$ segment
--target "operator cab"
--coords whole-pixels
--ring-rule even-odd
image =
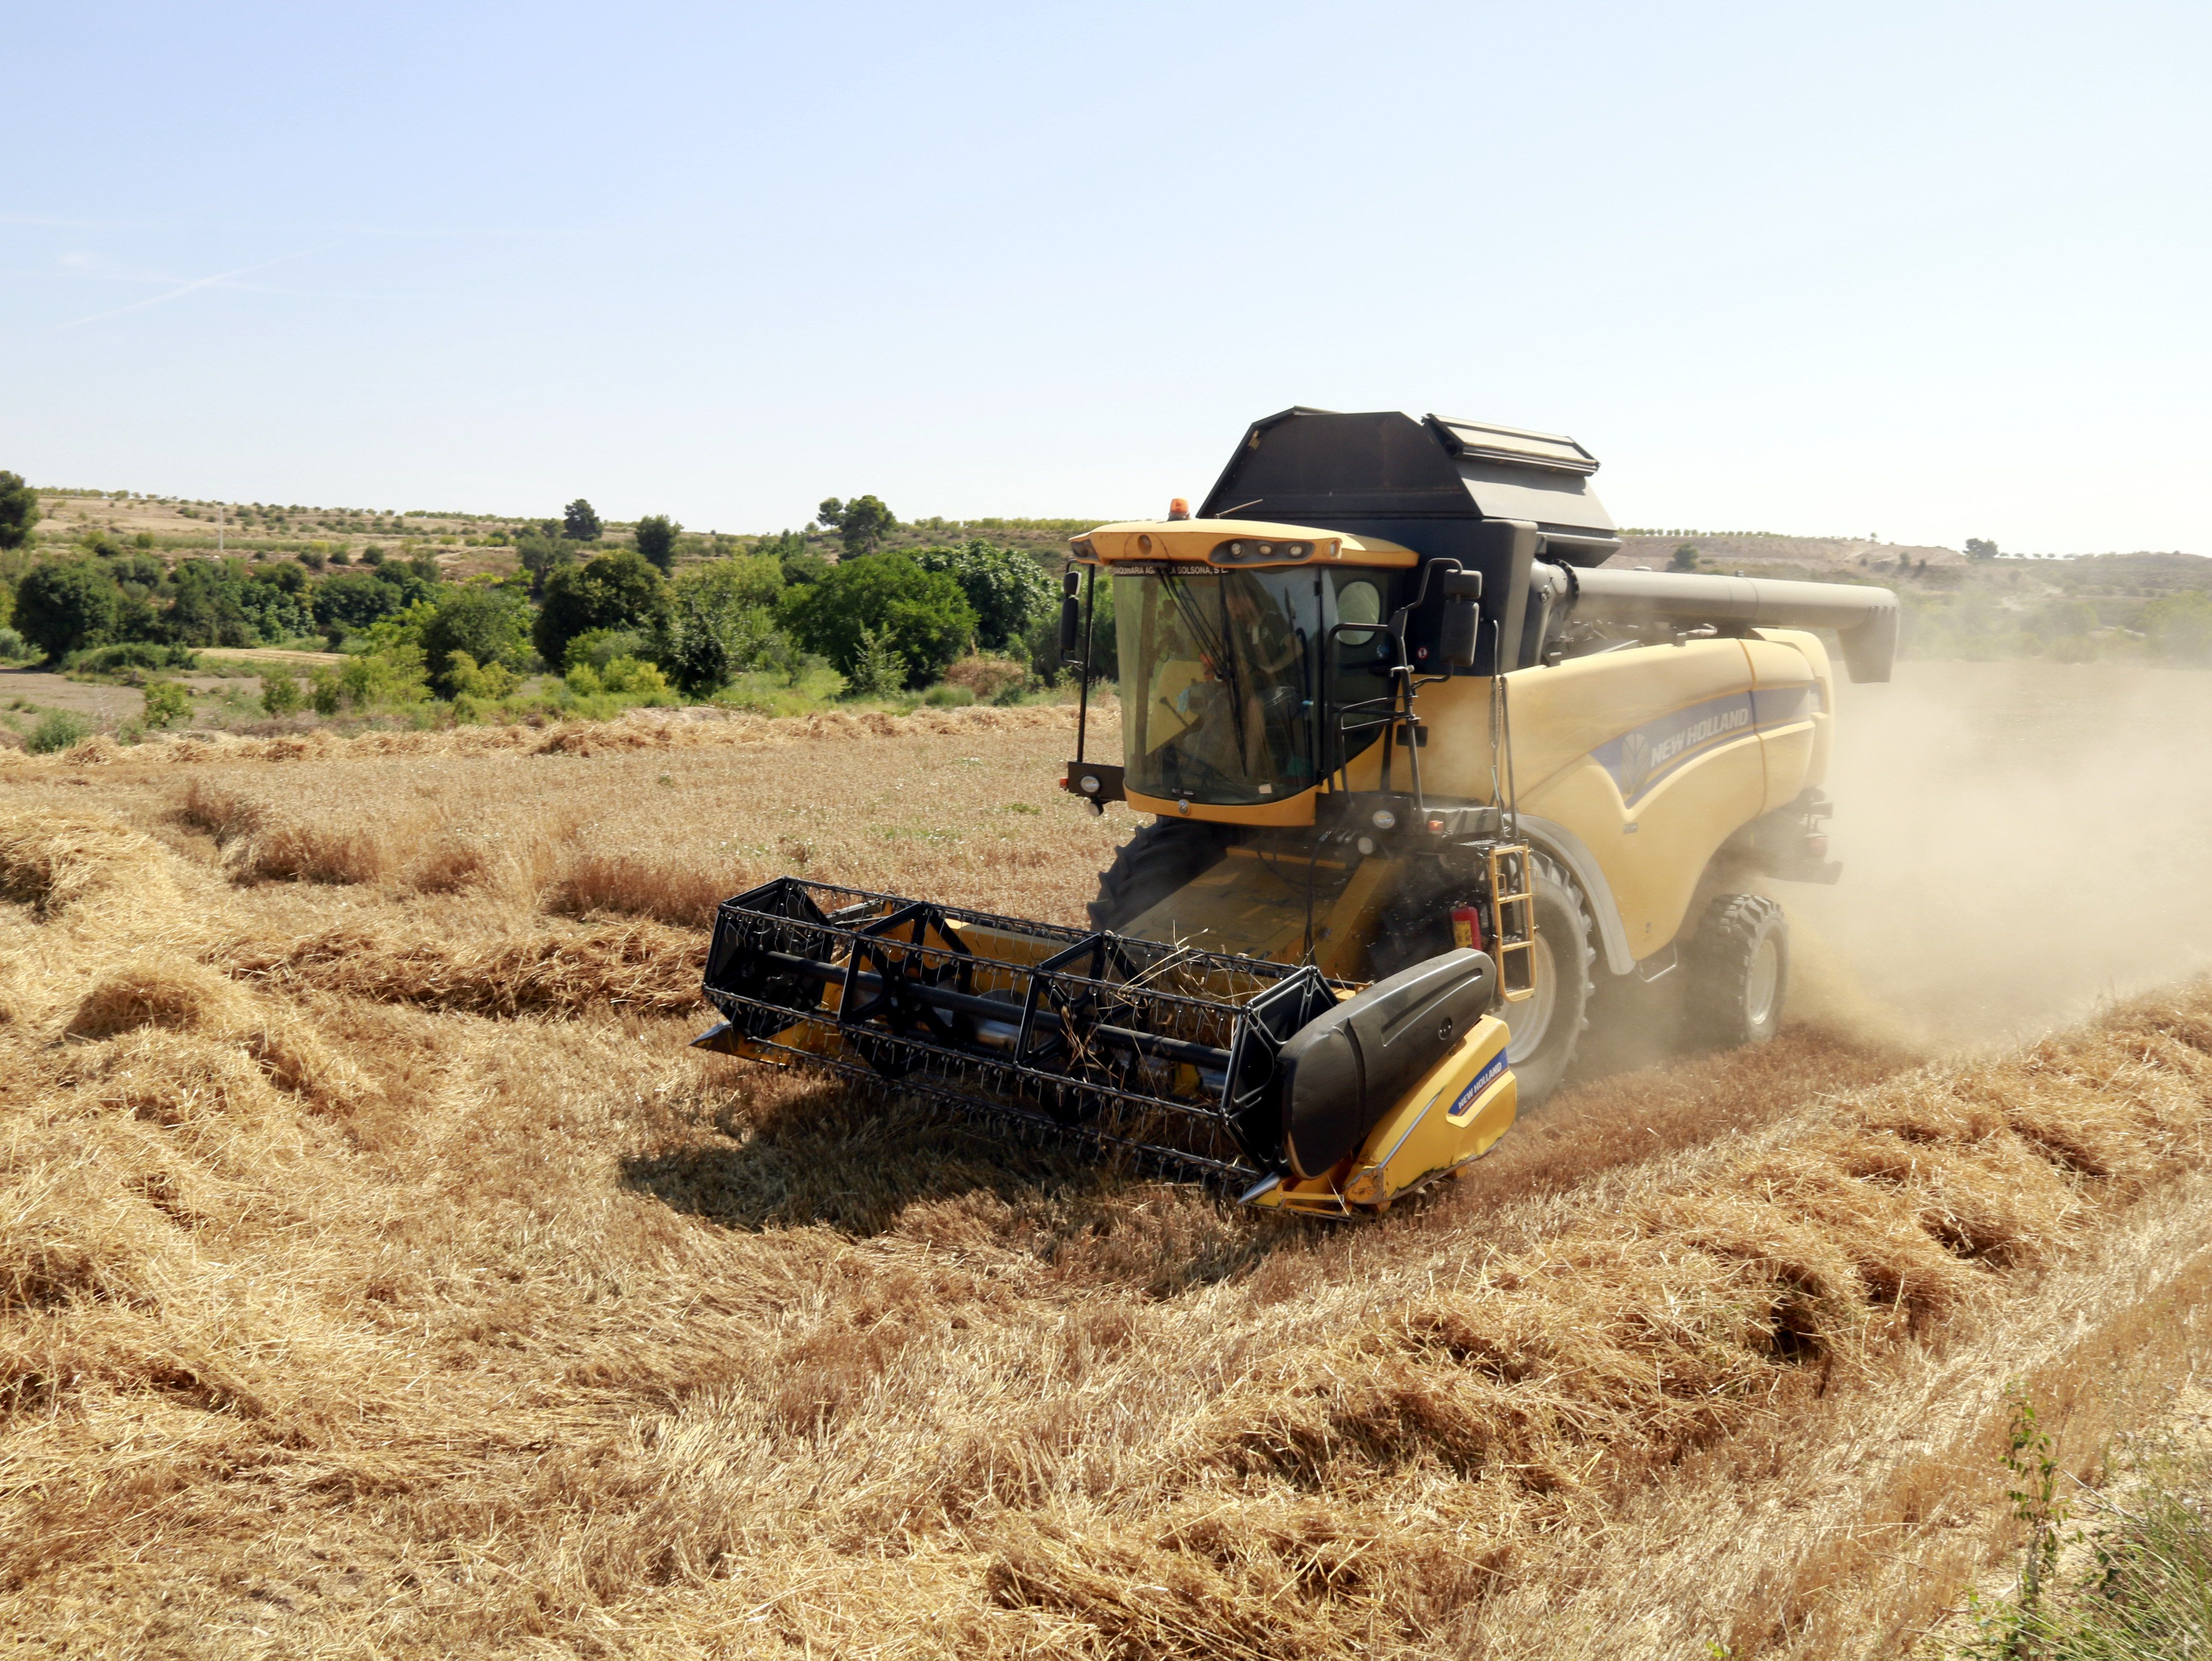
[[[1338,709],[1384,697],[1395,654],[1386,621],[1409,595],[1417,555],[1396,545],[1299,526],[1217,520],[1105,526],[1077,541],[1075,555],[1109,574],[1123,710],[1125,788],[1140,811],[1177,812],[1181,804],[1261,809],[1297,798],[1372,743],[1379,729],[1345,738],[1316,718],[1317,703]]]

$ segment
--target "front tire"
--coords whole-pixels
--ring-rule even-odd
[[[1097,895],[1087,908],[1092,928],[1116,932],[1220,861],[1237,837],[1235,828],[1203,822],[1160,818],[1142,828],[1117,849],[1112,865],[1101,874]]]
[[[1686,950],[1686,1017],[1694,1037],[1722,1048],[1769,1041],[1776,1035],[1788,980],[1789,951],[1787,919],[1781,904],[1764,895],[1722,894],[1713,898]]]
[[[1573,1059],[1588,1021],[1595,954],[1591,945],[1592,924],[1578,890],[1563,870],[1548,858],[1533,852],[1529,856],[1534,928],[1534,994],[1526,1001],[1501,1004],[1496,1011],[1509,1028],[1508,1060],[1516,1077],[1518,1104],[1523,1109],[1537,1107],[1555,1092]]]

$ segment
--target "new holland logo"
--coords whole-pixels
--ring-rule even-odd
[[[1749,733],[1758,724],[1748,691],[1705,701],[1645,723],[1598,747],[1592,754],[1613,778],[1625,804],[1632,806],[1678,768],[1700,754],[1733,739]]]
[[[1502,1048],[1480,1071],[1466,1087],[1447,1111],[1455,1117],[1462,1116],[1470,1110],[1479,1097],[1505,1072],[1508,1063],[1507,1053]]]
[[[1626,734],[1620,741],[1620,757],[1613,772],[1624,800],[1632,800],[1641,795],[1651,775],[1653,764],[1651,745],[1645,733],[1639,730]]]

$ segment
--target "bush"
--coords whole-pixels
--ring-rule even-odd
[[[325,716],[337,715],[343,706],[343,695],[337,672],[326,666],[318,668],[312,676],[307,695],[309,703],[316,713]]]
[[[302,703],[302,696],[299,682],[290,670],[280,666],[264,672],[260,678],[260,703],[264,712],[274,718],[295,713]]]
[[[352,658],[338,669],[337,682],[346,704],[356,709],[419,702],[424,691],[424,674],[418,662],[410,661],[407,654],[370,652]]]
[[[253,644],[259,636],[258,623],[248,607],[249,600],[273,602],[283,612],[280,632],[293,632],[285,624],[304,617],[289,597],[264,586],[258,596],[249,596],[250,585],[236,562],[194,557],[179,563],[172,575],[175,594],[162,626],[170,637],[197,644],[240,647]]]
[[[592,630],[574,638],[569,643],[562,664],[564,670],[586,666],[595,672],[602,672],[617,658],[638,659],[647,655],[645,638],[634,630],[620,629]]]
[[[327,578],[316,587],[312,605],[313,621],[335,642],[349,634],[363,632],[377,623],[404,611],[410,599],[404,591],[408,584],[387,581],[368,573],[350,573]]]
[[[447,596],[422,632],[421,642],[427,665],[441,695],[451,698],[460,688],[455,666],[465,658],[471,672],[479,672],[483,665],[520,666],[529,654],[526,609],[516,595],[491,587],[472,586],[447,592]]]
[[[974,691],[966,686],[944,682],[929,688],[923,698],[924,704],[938,707],[972,707],[977,701]]]
[[[82,649],[69,655],[64,666],[72,672],[111,675],[129,670],[197,669],[198,660],[191,648],[136,641]]]
[[[874,651],[894,653],[903,664],[902,684],[914,688],[933,681],[965,649],[975,630],[975,615],[957,581],[945,572],[925,571],[910,558],[895,551],[842,562],[817,582],[787,593],[778,609],[785,626],[803,648],[823,654],[857,688],[872,677],[859,672],[864,642]]]
[[[671,614],[659,659],[678,686],[695,697],[710,695],[736,675],[793,654],[780,647],[772,607],[784,588],[784,574],[776,562],[764,556],[719,559],[687,574],[672,584]]]
[[[0,660],[20,660],[30,657],[33,649],[27,641],[12,627],[0,627]]]
[[[14,627],[50,660],[57,660],[83,646],[99,643],[114,626],[121,596],[106,571],[90,561],[40,563],[26,575],[16,589]]]
[[[1057,624],[1059,590],[1034,558],[1018,550],[995,546],[980,538],[959,547],[935,547],[919,550],[911,556],[925,570],[943,571],[954,577],[977,617],[976,641],[986,652],[1001,653],[1021,643],[1040,620],[1048,616]]]
[[[33,754],[46,754],[65,750],[89,735],[92,728],[85,719],[71,711],[56,710],[49,712],[34,726],[27,737],[26,747]]]
[[[669,702],[669,685],[660,670],[653,664],[627,657],[617,657],[609,662],[600,674],[601,684],[607,693],[657,703]]]
[[[453,652],[447,673],[447,684],[451,689],[448,694],[458,708],[465,699],[477,713],[472,718],[481,718],[483,704],[506,697],[514,689],[514,678],[505,666],[496,661],[481,666],[465,651]]]
[[[191,712],[191,694],[182,683],[173,680],[160,679],[149,682],[143,690],[144,705],[143,718],[145,727],[157,729],[190,721]]]
[[[851,668],[846,672],[847,693],[854,697],[885,697],[902,688],[906,677],[906,663],[902,656],[868,629],[863,628],[860,645]]]
[[[565,664],[568,643],[579,636],[595,630],[620,629],[653,636],[665,632],[669,605],[666,581],[634,550],[621,549],[599,555],[581,566],[553,569],[544,582],[544,599],[532,631],[538,651],[548,664]]]

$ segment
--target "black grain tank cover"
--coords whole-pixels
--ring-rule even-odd
[[[1483,624],[1474,674],[1495,672],[1499,642],[1506,642],[1504,668],[1518,667],[1528,591],[1534,561],[1597,565],[1620,545],[1610,517],[1589,485],[1598,462],[1571,439],[1432,416],[1419,423],[1398,411],[1340,413],[1297,406],[1253,423],[1200,510],[1203,517],[1255,519],[1379,537],[1483,573]],[[1438,592],[1409,630],[1409,645],[1421,667],[1433,668],[1443,599]]]
[[[1493,961],[1481,952],[1462,948],[1426,960],[1373,985],[1304,1025],[1286,1043],[1277,1059],[1280,1091],[1282,1146],[1294,1175],[1302,1179],[1321,1175],[1355,1149],[1413,1085],[1475,1025],[1495,995],[1496,979]]]

